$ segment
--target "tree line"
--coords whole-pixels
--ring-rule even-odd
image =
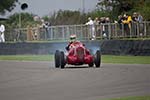
[[[99,0],[97,3],[97,5],[93,11],[89,12],[85,12],[66,10],[60,10],[56,12],[53,12],[53,14],[45,16],[44,16],[41,18],[48,22],[52,25],[64,25],[79,24],[83,24],[87,22],[88,17],[90,17],[93,19],[96,17],[109,17],[113,22],[113,20],[117,20],[118,16],[124,13],[132,14],[134,12],[138,12],[143,16],[145,20],[149,21],[150,19],[150,0]],[[41,22],[39,21],[35,21],[34,18],[35,15],[30,13],[16,13],[8,17],[8,20],[4,21],[5,25],[10,28],[15,28],[19,27],[19,17],[21,14],[22,27],[27,27],[28,25],[32,25],[41,24]],[[5,14],[6,11],[12,11],[18,2],[18,0],[0,0],[0,13],[1,15]]]

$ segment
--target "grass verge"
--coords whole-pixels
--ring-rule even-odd
[[[110,99],[106,99],[109,100],[150,100],[150,96],[138,96],[134,97],[130,97],[120,98]]]
[[[53,55],[1,55],[0,58],[0,60],[11,60],[24,61],[52,61],[54,59]]]
[[[106,55],[102,55],[102,63],[113,63],[117,64],[115,63],[128,64],[150,64],[150,56],[122,56]],[[0,60],[10,60],[25,61],[50,61],[54,60],[54,55],[0,55]]]
[[[102,58],[102,62],[105,63],[116,63],[131,64],[150,64],[150,56],[119,56],[107,55],[103,55]]]

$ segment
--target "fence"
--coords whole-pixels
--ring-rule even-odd
[[[94,31],[92,28],[92,26],[82,25],[69,25],[55,26],[51,26],[47,28],[42,28],[38,27],[34,28],[30,28],[12,29],[7,29],[5,33],[6,42],[7,41],[34,41],[32,40],[41,41],[52,41],[56,40],[57,41],[62,40],[66,41],[68,40],[70,35],[72,34],[76,34],[79,41],[80,40],[90,40],[91,38],[91,33],[94,32],[94,33],[96,37],[95,39],[107,39],[126,38],[144,38],[142,37],[149,38],[150,36],[150,22],[146,22],[148,21],[141,23],[131,23],[131,27],[128,27],[127,25],[115,23],[106,23],[94,26]]]

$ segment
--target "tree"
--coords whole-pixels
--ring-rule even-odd
[[[54,12],[54,13],[51,17],[50,15],[49,22],[53,25],[67,25],[74,24],[78,24],[82,23],[81,20],[81,16],[82,16],[80,12],[78,11],[77,11],[63,10],[65,11],[61,10],[57,11],[59,12]]]
[[[144,18],[144,19],[150,21],[150,8],[149,4],[150,6],[150,1],[148,0],[144,0],[145,2],[137,8],[141,15],[142,14]]]
[[[111,18],[118,18],[116,17],[122,13],[130,11],[133,7],[133,4],[134,0],[99,0],[99,2],[97,4],[98,9],[101,11],[109,12],[111,17],[112,15],[113,17]]]
[[[150,1],[148,0],[99,0],[99,2],[97,4],[98,9],[101,11],[105,10],[106,12],[110,12],[110,15],[114,17],[114,15],[116,19],[118,15],[128,12],[129,13],[133,13],[134,11],[138,12],[140,7],[140,9],[144,6],[145,2],[146,1]]]
[[[18,0],[0,0],[0,14],[4,15],[6,11],[10,11],[9,12],[13,10],[16,5],[16,2],[18,2]]]
[[[33,14],[25,13],[21,13],[21,27],[23,28],[25,28],[29,25],[33,25],[37,23],[33,20]],[[6,22],[7,27],[12,28],[18,28],[19,26],[19,19],[20,13],[16,13],[10,16],[9,17],[7,21]]]

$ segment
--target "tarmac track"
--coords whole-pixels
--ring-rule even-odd
[[[67,66],[67,68],[63,69],[58,69],[54,68],[54,63],[52,62],[44,62],[16,61],[0,61],[0,100],[102,100],[108,98],[112,98],[129,96],[133,96],[150,95],[150,65],[131,64],[102,64],[101,68],[89,68],[86,66]]]

